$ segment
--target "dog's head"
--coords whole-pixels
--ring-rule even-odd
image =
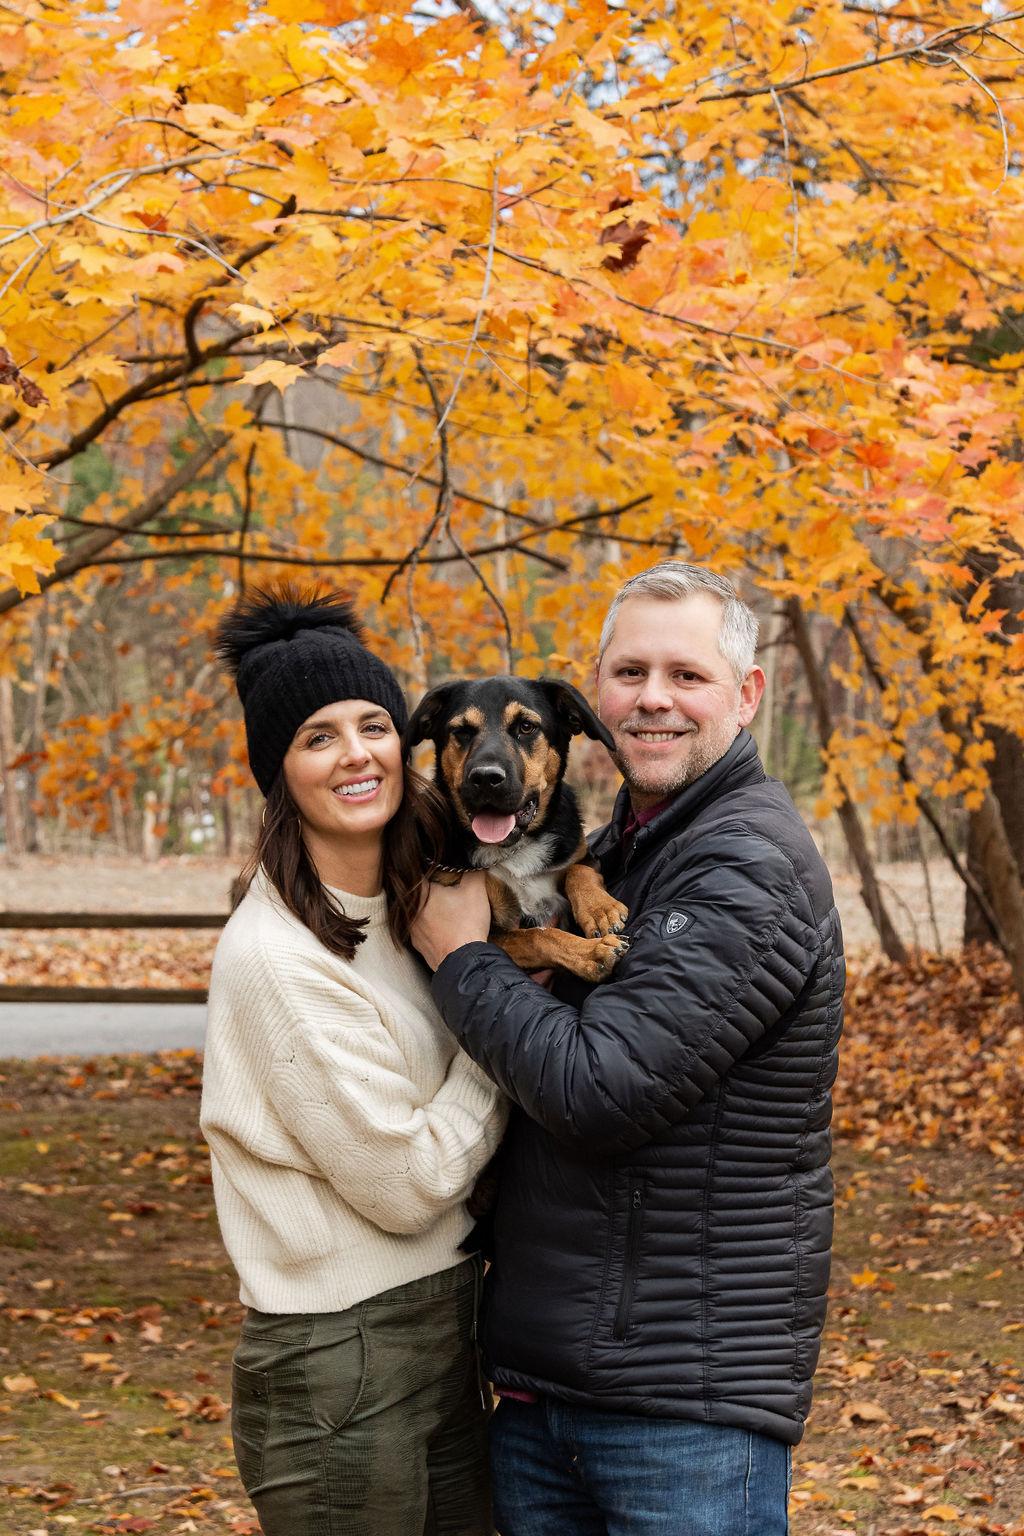
[[[531,829],[541,829],[565,769],[571,737],[582,732],[613,750],[613,739],[581,693],[571,685],[557,680],[529,680],[508,675],[479,680],[456,680],[429,691],[413,713],[402,742],[407,753],[424,739],[434,742],[437,781],[464,830],[481,843],[511,847]]]

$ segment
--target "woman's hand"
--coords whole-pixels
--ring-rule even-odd
[[[481,870],[464,874],[456,887],[428,884],[424,902],[412,926],[411,941],[432,970],[436,970],[448,954],[466,943],[487,940],[491,924],[491,914],[485,888],[485,876]]]

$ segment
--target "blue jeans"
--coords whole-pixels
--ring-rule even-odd
[[[548,1398],[532,1404],[506,1398],[500,1400],[491,1426],[491,1463],[496,1526],[501,1536],[787,1536],[790,1447],[767,1436],[742,1429],[682,1419],[651,1418],[580,1408]]]

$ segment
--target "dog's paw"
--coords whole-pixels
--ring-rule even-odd
[[[609,933],[587,941],[587,954],[580,957],[580,962],[577,972],[583,979],[594,982],[603,980],[610,976],[617,962],[628,949],[628,939],[623,935]]]
[[[588,912],[586,924],[582,924],[589,937],[595,938],[621,934],[628,918],[628,908],[607,893],[602,891],[600,901],[595,901]]]

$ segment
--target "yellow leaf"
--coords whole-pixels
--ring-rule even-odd
[[[277,325],[277,320],[273,314],[261,308],[241,302],[237,302],[228,306],[229,311],[235,314],[242,325],[257,324],[265,331]]]
[[[874,1284],[878,1278],[878,1273],[867,1267],[860,1274],[851,1274],[851,1280],[854,1285],[858,1287],[866,1287]]]
[[[244,382],[250,386],[271,382],[278,390],[284,391],[299,378],[305,376],[305,370],[302,366],[290,364],[274,359],[267,359],[245,374]]]
[[[602,148],[615,148],[629,138],[628,132],[623,128],[607,121],[577,101],[572,108],[572,116],[578,128],[589,136],[595,145]]]
[[[19,1394],[38,1391],[38,1384],[33,1377],[26,1375],[11,1375],[2,1377],[3,1386],[6,1390],[14,1394]]]

